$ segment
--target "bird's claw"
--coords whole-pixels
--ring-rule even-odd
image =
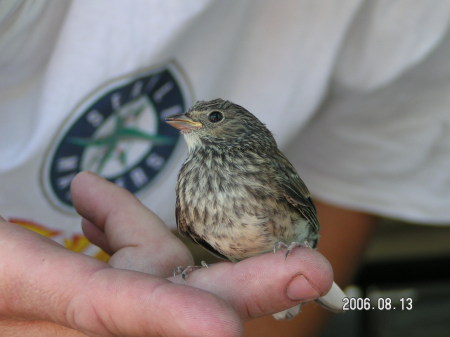
[[[290,255],[294,248],[299,247],[303,247],[312,248],[308,241],[305,240],[303,243],[297,242],[292,242],[289,244],[287,244],[283,242],[277,242],[274,246],[274,250],[273,248],[274,253],[275,253],[282,248],[286,249],[285,258],[285,259]]]
[[[181,274],[182,279],[185,280],[186,280],[189,274],[195,270],[202,268],[207,268],[209,267],[207,263],[205,261],[201,261],[201,265],[199,266],[196,265],[192,266],[188,266],[184,267],[182,266],[178,266],[174,269],[173,274],[174,277]]]

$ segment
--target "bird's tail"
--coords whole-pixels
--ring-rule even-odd
[[[295,316],[300,312],[301,312],[301,304],[298,304],[298,305],[280,312],[276,313],[272,315],[276,320],[286,320],[291,319]]]
[[[324,307],[329,310],[335,312],[343,312],[343,301],[346,296],[347,298],[347,296],[339,286],[334,282],[333,282],[332,286],[327,294],[317,299],[316,301]]]

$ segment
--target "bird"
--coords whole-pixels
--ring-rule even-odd
[[[320,227],[315,206],[308,188],[298,174],[294,167],[280,150],[272,133],[258,118],[245,108],[230,101],[219,98],[207,101],[198,101],[184,113],[166,117],[166,123],[180,130],[187,144],[188,154],[178,174],[176,188],[176,221],[179,232],[219,257],[234,262],[285,247],[287,257],[296,246],[317,247]],[[331,311],[341,311],[344,293],[334,282],[329,292],[317,301]],[[290,319],[300,312],[300,304],[294,307],[273,315],[277,319]]]

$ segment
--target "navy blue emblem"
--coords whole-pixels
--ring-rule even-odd
[[[189,91],[178,70],[173,64],[143,72],[111,82],[101,88],[89,99],[76,109],[54,143],[43,168],[45,190],[53,204],[64,210],[73,210],[70,192],[70,184],[75,175],[82,170],[90,170],[127,189],[132,193],[136,193],[146,188],[163,168],[173,152],[181,136],[178,131],[164,122],[166,116],[185,111],[190,103]]]

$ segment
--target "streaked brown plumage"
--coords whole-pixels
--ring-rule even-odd
[[[316,210],[307,188],[288,159],[280,152],[273,136],[263,123],[243,107],[220,98],[210,101],[199,101],[185,113],[167,118],[168,123],[182,131],[188,146],[189,154],[178,175],[177,188],[176,218],[179,231],[215,254],[235,262],[253,256],[272,251],[278,242],[290,243],[295,242],[315,247],[318,239],[319,225],[316,215]],[[289,318],[296,314],[294,309],[276,318]]]

